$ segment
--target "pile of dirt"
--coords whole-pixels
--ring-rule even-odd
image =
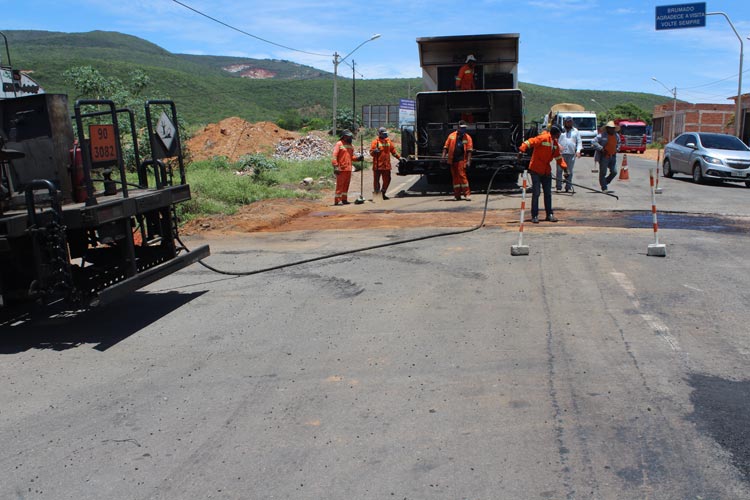
[[[256,153],[272,154],[276,144],[281,140],[295,140],[301,137],[299,133],[288,131],[270,122],[261,122],[251,123],[237,117],[232,117],[207,126],[200,132],[195,134],[188,142],[188,147],[194,160],[207,160],[213,157],[225,157],[234,162],[239,160],[244,155]]]

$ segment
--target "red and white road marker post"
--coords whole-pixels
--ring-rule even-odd
[[[655,175],[654,169],[649,169],[650,179],[650,183],[652,206],[652,210],[653,227],[655,242],[652,244],[648,245],[647,254],[649,256],[653,256],[666,257],[666,244],[659,244],[658,233],[658,225],[656,208],[655,185]],[[656,175],[658,175],[658,171],[656,171]]]
[[[511,245],[511,255],[514,256],[529,255],[529,247],[523,244],[523,233],[524,225],[527,182],[527,172],[525,169],[522,175],[522,198],[520,215],[519,236],[519,240],[517,245]]]
[[[656,194],[660,194],[662,193],[662,189],[659,185],[659,175],[660,167],[661,149],[657,149],[656,171],[656,177],[655,192]]]

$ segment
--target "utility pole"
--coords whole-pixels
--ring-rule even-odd
[[[738,33],[730,19],[724,12],[710,12],[705,15],[707,16],[712,15],[722,15],[727,21],[737,37],[740,43],[739,73],[738,84],[738,90],[736,99],[735,128],[736,136],[740,139],[741,131],[741,121],[740,117],[742,108],[741,106],[742,92],[742,78],[743,68],[744,44],[741,37]]]
[[[337,133],[337,102],[338,98],[337,93],[337,69],[339,64],[344,61],[364,44],[375,39],[380,38],[381,34],[376,34],[361,43],[345,56],[342,59],[336,51],[334,54],[333,62],[334,66],[333,91],[332,115],[333,113],[332,122],[332,135],[335,137]]]

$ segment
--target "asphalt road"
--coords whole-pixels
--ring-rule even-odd
[[[518,225],[510,216],[476,231],[387,247],[245,277],[221,276],[196,264],[108,307],[76,315],[36,320],[3,328],[0,339],[0,498],[19,499],[322,499],[579,499],[750,499],[750,336],[750,260],[747,255],[750,190],[741,186],[695,185],[686,179],[661,179],[659,239],[668,246],[666,258],[646,256],[653,237],[647,163],[630,154],[630,179],[613,185],[619,200],[579,188],[576,194],[553,197],[559,223],[526,224],[524,238],[531,255],[511,257],[510,246],[518,242]],[[345,250],[432,234],[445,228],[353,230],[344,227],[325,231],[272,232],[212,240],[211,265],[228,270],[253,270]],[[484,196],[476,194],[472,202],[453,202],[440,192],[423,194],[414,179],[396,178],[404,197],[332,210],[389,211],[401,218],[420,211],[474,212],[478,223]],[[521,194],[511,189],[490,194],[489,210],[517,215]],[[596,187],[590,157],[577,163],[576,183]]]

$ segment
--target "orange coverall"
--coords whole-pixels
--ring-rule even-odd
[[[336,173],[336,177],[335,204],[341,203],[348,203],[347,197],[353,168],[353,160],[355,156],[354,149],[352,145],[339,140],[334,147],[332,158],[332,164]]]
[[[456,90],[475,90],[475,81],[474,76],[475,72],[473,68],[467,63],[462,66],[459,71],[456,77]]]
[[[522,143],[519,149],[522,153],[526,152],[529,147],[533,148],[533,151],[529,166],[529,170],[540,175],[550,176],[552,172],[550,164],[553,159],[564,169],[567,169],[567,165],[561,154],[561,151],[557,140],[553,139],[549,131],[545,131],[535,137],[527,140]]]
[[[370,154],[373,158],[373,189],[376,193],[381,191],[380,184],[380,178],[382,175],[382,193],[386,193],[391,181],[391,164],[390,159],[391,155],[400,160],[400,156],[395,146],[389,138],[384,138],[376,137],[372,142],[370,148]],[[378,152],[374,151],[377,149],[381,150]]]
[[[454,163],[453,155],[455,150],[458,132],[454,130],[448,137],[445,143],[444,148],[448,153],[447,159],[450,164],[454,192],[454,196],[458,199],[461,195],[470,196],[470,190],[468,180],[466,173],[466,166],[467,162],[470,158],[473,147],[473,141],[471,137],[468,133],[464,134],[463,139],[464,153],[463,160]]]

